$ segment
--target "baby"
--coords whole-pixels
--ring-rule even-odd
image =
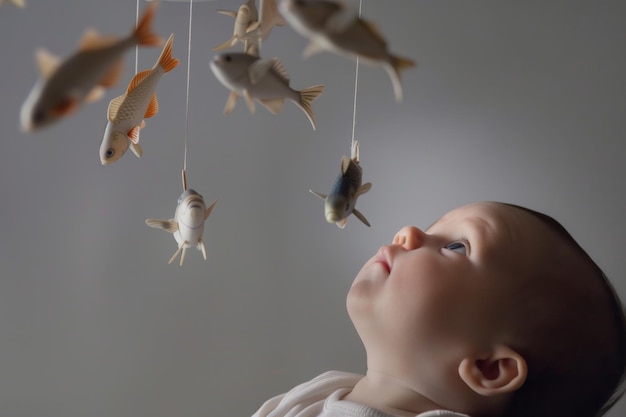
[[[420,416],[592,417],[602,415],[621,395],[620,387],[626,372],[626,321],[623,308],[614,290],[600,269],[557,221],[548,216],[522,207],[492,202],[482,202],[461,207],[446,214],[424,232],[413,226],[404,227],[395,235],[392,245],[384,246],[361,268],[347,295],[348,312],[368,354],[366,376],[334,371],[328,372],[268,401],[255,413],[254,417]]]

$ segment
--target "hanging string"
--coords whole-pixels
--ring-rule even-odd
[[[355,136],[356,114],[356,108],[357,98],[358,84],[359,62],[359,58],[357,54],[356,62],[355,79],[354,98],[353,111],[352,132],[351,145],[351,149],[354,149],[355,145]],[[362,1],[363,0],[359,0],[359,11],[358,16],[361,17]]]
[[[138,43],[135,47],[135,74],[137,74],[138,70],[138,57],[139,49],[139,45]],[[137,27],[139,20],[139,0],[137,0],[136,3],[136,18],[135,27]]]
[[[183,173],[182,171],[183,179],[183,187],[185,191],[187,188],[186,180],[187,160],[187,149],[188,135],[189,113],[189,106],[190,84],[190,64],[191,50],[192,28],[193,0],[189,0],[189,18],[188,41],[187,68],[186,93],[185,127],[184,132],[184,152]]]

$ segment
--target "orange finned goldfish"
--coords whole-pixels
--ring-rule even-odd
[[[357,14],[347,8],[339,2],[324,0],[281,0],[280,9],[283,16],[293,29],[311,41],[304,51],[304,56],[307,57],[324,50],[353,58],[359,58],[370,65],[381,66],[387,71],[392,83],[396,100],[401,102],[403,95],[400,74],[401,70],[407,69],[415,66],[415,62],[409,59],[393,55],[389,52],[387,43],[374,24],[359,18]]]
[[[76,111],[83,102],[95,101],[101,97],[106,87],[112,87],[117,83],[123,69],[122,54],[135,45],[150,46],[158,46],[162,44],[162,39],[152,32],[151,26],[154,18],[158,3],[151,3],[146,9],[137,26],[128,37],[121,39],[99,36],[94,30],[88,30],[84,35],[78,51],[63,61],[44,50],[37,50],[36,59],[42,76],[36,83],[22,106],[20,114],[22,131],[33,131],[48,125]]]
[[[244,53],[225,53],[220,55],[216,55],[210,63],[211,69],[218,80],[231,91],[224,110],[224,114],[229,114],[235,106],[239,95],[243,95],[251,113],[255,112],[254,98],[256,99],[272,113],[277,115],[282,109],[285,99],[291,100],[305,112],[313,128],[316,127],[311,103],[324,91],[324,85],[318,85],[298,91],[293,89],[289,86],[290,79],[286,71],[278,59],[263,59]]]
[[[103,165],[111,164],[119,159],[127,151],[130,142],[133,151],[137,156],[141,157],[141,149],[139,145],[139,131],[145,124],[144,119],[156,115],[158,111],[158,103],[155,91],[158,83],[162,76],[173,69],[178,65],[179,60],[172,57],[172,49],[174,34],[171,34],[158,60],[151,69],[137,73],[130,82],[126,93],[113,99],[109,104],[107,116],[108,120],[100,150],[100,160]]]

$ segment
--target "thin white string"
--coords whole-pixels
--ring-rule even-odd
[[[187,71],[186,92],[186,105],[185,120],[184,143],[184,154],[183,175],[186,175],[187,163],[187,152],[188,130],[189,111],[190,71],[191,42],[192,28],[192,10],[193,0],[189,0],[189,19],[188,42]]]
[[[356,108],[357,98],[358,84],[359,62],[359,58],[357,55],[356,62],[355,79],[354,98],[353,111],[352,132],[351,145],[351,149],[354,149],[355,143],[355,137],[356,115]],[[359,11],[358,16],[361,17],[362,0],[359,0]]]
[[[138,71],[138,60],[139,44],[137,44],[135,48],[135,75]],[[139,20],[139,0],[137,0],[136,3],[136,18],[135,27],[137,27]]]

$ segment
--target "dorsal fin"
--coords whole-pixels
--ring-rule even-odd
[[[79,44],[79,51],[86,51],[100,48],[112,45],[114,43],[119,40],[115,37],[109,36],[103,36],[98,33],[95,29],[87,29],[84,33]]]
[[[372,22],[363,20],[361,19],[362,23],[366,26],[366,28],[370,30],[376,39],[385,47],[387,47],[387,43],[380,30],[376,24]]]
[[[135,89],[139,83],[145,79],[151,72],[151,70],[146,70],[138,73],[132,78],[127,88],[127,93],[129,93]]]
[[[288,74],[282,63],[276,58],[274,58],[273,61],[272,69],[283,79],[288,83],[290,82],[290,79]]]
[[[47,50],[42,48],[36,50],[35,55],[37,66],[42,77],[46,79],[50,78],[59,66],[61,62],[60,58]]]
[[[115,98],[110,101],[108,108],[107,116],[109,121],[114,121],[116,118],[119,108],[123,102],[126,97],[126,95],[125,94]]]

